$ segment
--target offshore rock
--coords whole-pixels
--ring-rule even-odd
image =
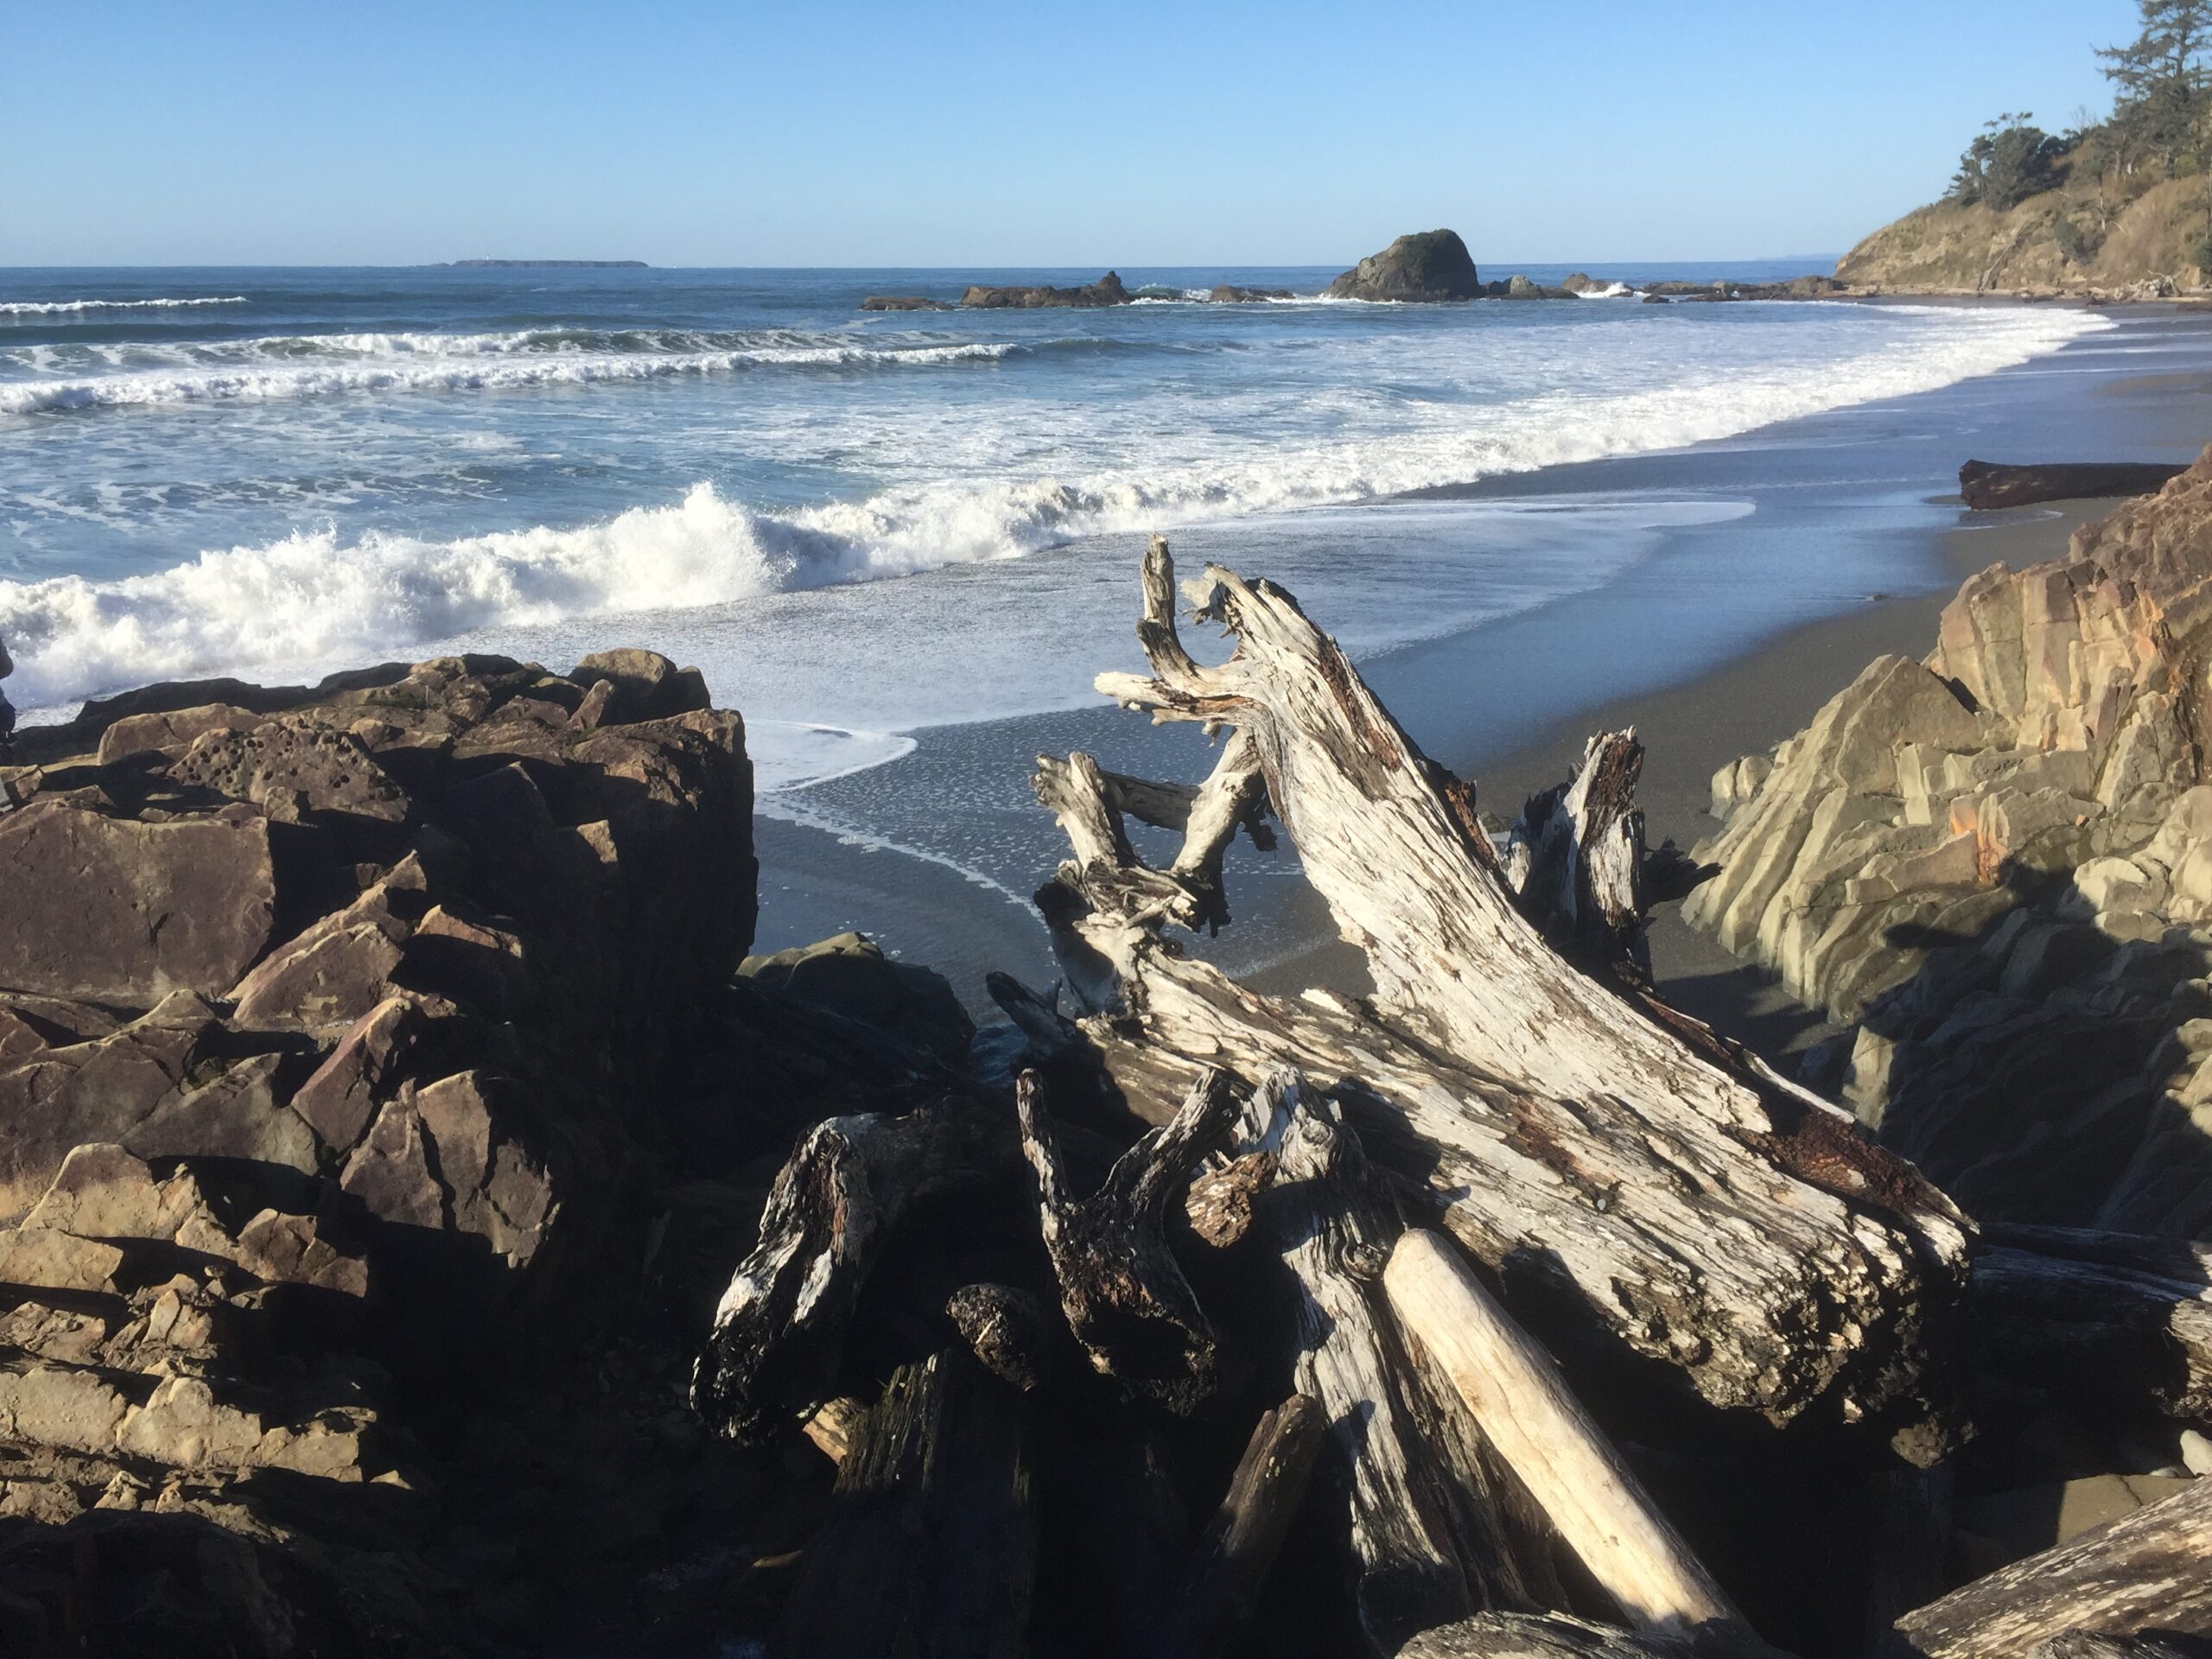
[[[2212,451],[2163,489],[2076,531],[2065,558],[2016,573],[1998,565],[1968,580],[1942,614],[1937,647],[1923,663],[1881,658],[1772,754],[1733,763],[1713,779],[1714,810],[1726,827],[1695,852],[1721,871],[1684,904],[1685,918],[1776,970],[1792,994],[1854,1027],[1815,1053],[1815,1080],[1841,1087],[1864,1121],[1984,1217],[2201,1236],[2212,1226],[2212,786],[2198,734],[2207,729],[2207,648],[2212,648]]]
[[[964,308],[1093,308],[1130,303],[1133,298],[1116,272],[1110,270],[1096,283],[1076,287],[1033,286],[995,287],[972,284],[964,292],[960,304]]]
[[[1476,265],[1458,233],[1447,229],[1400,236],[1386,250],[1361,260],[1357,266],[1335,278],[1325,291],[1328,297],[1430,303],[1473,299],[1481,291]]]

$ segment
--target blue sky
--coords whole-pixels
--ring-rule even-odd
[[[2133,35],[2133,0],[1862,0],[1858,3],[1337,3],[1018,5],[929,0],[776,6],[652,0],[380,0],[376,5],[0,2],[0,264],[414,263],[471,256],[639,257],[658,264],[998,265],[1344,264],[1409,228],[1457,227],[1481,264],[1827,254],[1942,190],[1962,144],[1987,115],[2024,108],[2054,128],[2109,102],[2091,49]]]

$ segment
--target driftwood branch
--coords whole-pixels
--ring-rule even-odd
[[[1559,948],[1600,967],[1625,966],[1641,983],[1649,982],[1649,957],[1645,930],[1644,869],[1646,859],[1643,813],[1633,803],[1645,751],[1631,730],[1593,736],[1572,780],[1531,798],[1507,836],[1500,860],[1503,875],[1525,914]]]
[[[1168,1248],[1165,1230],[1167,1206],[1202,1156],[1217,1147],[1234,1125],[1238,1109],[1227,1074],[1210,1072],[1199,1079],[1172,1121],[1142,1135],[1112,1166],[1097,1192],[1078,1201],[1070,1194],[1042,1078],[1029,1071],[1017,1083],[1017,1103],[1022,1141],[1035,1175],[1038,1206],[1045,1244],[1059,1286],[1063,1313],[1096,1369],[1175,1411],[1188,1411],[1212,1390],[1217,1360],[1216,1335]]]
[[[1684,1544],[1573,1396],[1549,1356],[1516,1325],[1440,1238],[1410,1229],[1395,1246],[1383,1281],[1395,1314],[1438,1358],[1484,1433],[1534,1496],[1595,1580],[1611,1595],[1631,1624],[1647,1629],[1694,1625],[1714,1620],[1741,1622],[1726,1597]]]
[[[1145,1649],[1158,1659],[1205,1659],[1233,1650],[1235,1638],[1251,1618],[1267,1578],[1303,1499],[1325,1431],[1322,1408],[1305,1395],[1295,1395],[1264,1415],[1255,1428],[1219,1510],[1194,1549],[1181,1589]]]
[[[1426,1632],[1401,1649],[1397,1659],[1783,1659],[1741,1625],[1719,1623],[1684,1630],[1630,1632],[1563,1615],[1524,1615],[1491,1613]]]
[[[2204,1479],[2182,1491],[1995,1572],[1898,1620],[1895,1628],[1914,1650],[1932,1659],[2013,1659],[2050,1638],[2071,1633],[2123,1637],[2146,1630],[2212,1635],[2212,1479]]]
[[[831,1396],[855,1302],[884,1244],[912,1205],[928,1197],[980,1185],[1005,1166],[1012,1141],[976,1111],[951,1103],[897,1118],[865,1115],[828,1119],[808,1133],[775,1179],[764,1211],[758,1243],[736,1268],[716,1310],[708,1344],[695,1367],[691,1394],[693,1408],[723,1435],[747,1442],[772,1439],[804,1411]]]
[[[1243,989],[1164,937],[1205,912],[1180,879],[1136,862],[1103,774],[1083,755],[1041,764],[1038,791],[1068,830],[1073,855],[1039,899],[1084,1025],[1131,1105],[1156,1122],[1192,1074],[1219,1065],[1255,1079],[1278,1063],[1357,1084],[1356,1116],[1371,1155],[1427,1182],[1451,1231],[1485,1263],[1536,1262],[1544,1287],[1618,1342],[1679,1366],[1707,1399],[1789,1421],[1813,1403],[1909,1432],[1898,1445],[1922,1459],[1941,1454],[1949,1398],[1922,1354],[1954,1306],[1965,1268],[1965,1226],[1953,1205],[1904,1163],[1869,1143],[1847,1117],[1650,998],[1570,963],[1532,923],[1474,817],[1471,790],[1419,753],[1344,658],[1281,588],[1213,567],[1190,589],[1203,618],[1224,622],[1237,643],[1227,663],[1201,666],[1180,646],[1173,614],[1173,569],[1163,541],[1146,558],[1141,638],[1153,673],[1101,675],[1100,690],[1153,718],[1235,728],[1216,778],[1249,750],[1271,804],[1343,934],[1363,950],[1376,993],[1359,1006],[1314,994],[1286,1004]],[[1576,832],[1563,843],[1529,842],[1529,872],[1545,844],[1547,882],[1618,942],[1639,875],[1620,863],[1634,842],[1630,740],[1601,741],[1581,775]],[[1846,1333],[1842,1339],[1777,1344],[1776,1331]]]

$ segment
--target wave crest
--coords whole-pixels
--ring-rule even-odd
[[[92,311],[184,308],[248,303],[246,296],[187,298],[160,297],[138,300],[83,300],[62,302],[0,302],[0,315],[51,315]]]

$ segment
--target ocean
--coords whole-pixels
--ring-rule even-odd
[[[1334,269],[1122,270],[1162,297],[1115,309],[862,314],[868,293],[958,294],[965,281],[1084,283],[1097,270],[0,270],[0,632],[18,666],[6,690],[29,721],[65,717],[82,698],[155,679],[223,674],[291,682],[371,661],[493,650],[563,666],[594,648],[644,644],[702,669],[720,701],[745,712],[765,814],[918,855],[1020,902],[1051,849],[1020,785],[1027,753],[985,758],[958,741],[912,759],[927,735],[1096,707],[1095,672],[1134,666],[1135,561],[1148,533],[1168,531],[1185,562],[1211,557],[1282,582],[1376,672],[1424,642],[1544,613],[1571,595],[1617,589],[1661,547],[1788,503],[1745,488],[1678,487],[1665,467],[1631,487],[1548,487],[1576,465],[1759,442],[1778,423],[1877,409],[2085,346],[2112,322],[2080,308],[1892,303],[1644,304],[1631,297],[1431,307],[1318,302],[1208,305],[1187,298],[1221,282],[1315,293]],[[1827,589],[1880,580],[1876,565],[1809,541],[1788,568],[1729,578],[1745,616],[1817,566]],[[1774,280],[1818,267],[1802,262],[1589,269],[1599,277]]]

